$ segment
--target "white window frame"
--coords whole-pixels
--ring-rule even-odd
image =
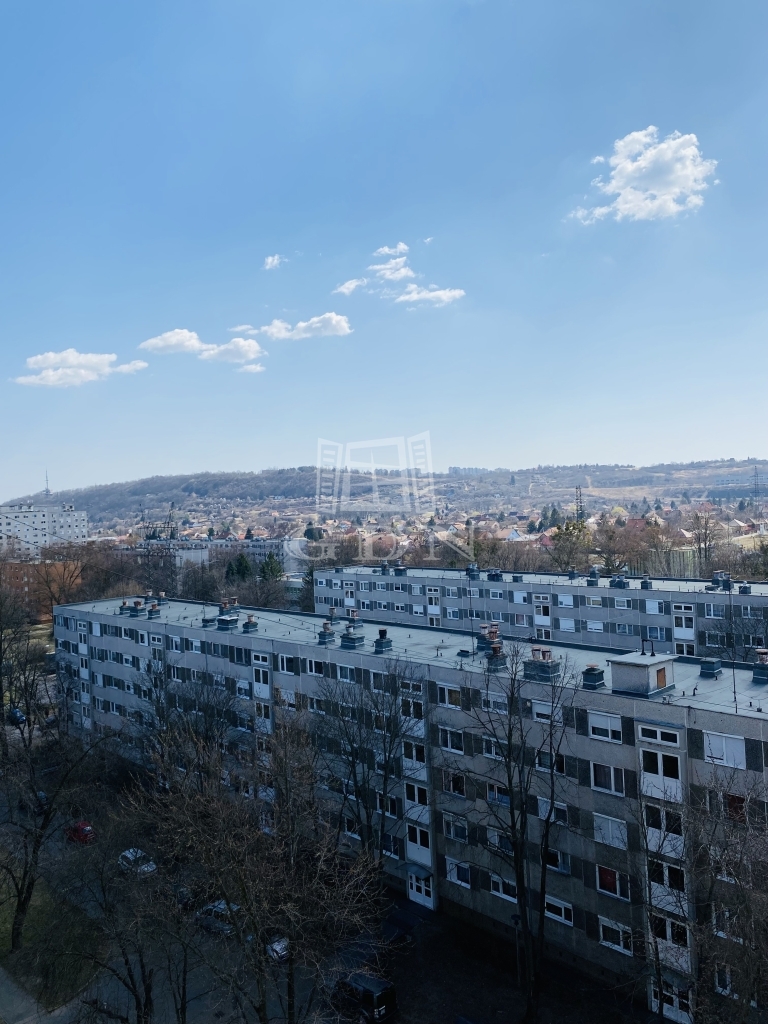
[[[546,894],[545,899],[545,916],[569,927],[573,927],[573,908],[571,904]]]
[[[499,898],[515,904],[518,902],[517,897],[516,883],[495,873],[491,873],[491,894]],[[511,892],[505,892],[505,887],[508,887]]]
[[[452,858],[446,857],[446,877],[448,881],[463,888],[470,889],[472,884],[469,878],[466,882],[458,878],[458,869],[466,870],[467,876],[470,876],[470,867],[469,863],[456,860]]]
[[[600,762],[591,762],[591,788],[599,792],[610,793],[614,795],[625,796],[625,788],[624,769],[616,766],[609,765],[605,765]],[[594,780],[595,776],[594,770],[596,765],[606,768],[610,771],[612,785],[612,789],[606,789],[596,785]],[[621,788],[617,788],[616,783],[619,778],[621,781]]]
[[[560,631],[571,632],[575,632],[576,624],[574,618],[566,618],[559,618],[559,627]]]
[[[449,598],[458,598],[459,594],[458,587],[446,587],[445,589],[446,591],[445,596]]]
[[[628,846],[627,829],[626,821],[594,812],[593,817],[593,822],[595,841],[618,849],[627,850]]]
[[[600,944],[627,956],[633,956],[632,930],[630,926],[601,917],[599,917],[599,940]],[[613,930],[619,932],[619,944],[604,936],[604,928]]]
[[[599,620],[587,619],[587,632],[604,632],[604,624],[603,620]]]
[[[557,606],[561,607],[574,608],[574,595],[570,594],[557,594]]]
[[[463,844],[468,843],[468,824],[466,818],[458,815],[443,813],[443,832],[446,837]],[[463,839],[460,833],[463,829]],[[458,828],[459,834],[455,833]]]
[[[622,740],[621,716],[595,711],[588,711],[588,725],[590,738],[600,741],[621,744]],[[608,735],[603,735],[596,730],[604,731]]]
[[[438,692],[438,703],[439,705],[461,709],[461,691],[459,687],[451,686],[447,684],[438,684],[437,688]],[[458,702],[455,701],[451,695],[458,694]]]
[[[631,602],[631,598],[615,598],[615,608],[619,610],[631,610],[632,606]]]
[[[628,873],[606,865],[595,864],[595,871],[596,891],[608,896],[626,903],[630,903],[630,878]],[[611,872],[615,875],[616,881],[616,892],[602,888],[600,884],[600,869],[607,872]],[[621,894],[622,884],[623,879],[626,891],[626,896]]]
[[[650,726],[640,723],[640,737],[642,742],[653,742],[668,746],[679,747],[679,732],[672,728],[668,729],[654,726]]]
[[[499,590],[489,590],[489,598],[492,600],[503,600],[503,591]]]
[[[704,746],[705,760],[713,764],[718,764],[737,769],[746,769],[745,741],[742,737],[708,731],[704,731]]]
[[[712,619],[725,619],[725,605],[712,603],[705,603],[705,618]]]

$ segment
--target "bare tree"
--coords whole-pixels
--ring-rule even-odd
[[[551,851],[555,848],[558,832],[569,827],[556,808],[561,776],[565,776],[565,728],[572,718],[575,671],[567,658],[551,660],[551,652],[511,642],[504,651],[492,651],[492,670],[486,673],[480,693],[469,702],[470,716],[482,734],[476,737],[488,759],[485,774],[472,780],[484,807],[483,824],[489,837],[489,848],[501,863],[508,863],[513,871],[525,974],[526,1021],[537,1019],[543,974],[546,883]],[[532,843],[538,849],[538,866],[532,866],[528,851]],[[450,755],[446,756],[443,771],[453,772]],[[450,735],[446,744],[440,737],[440,747],[450,747]],[[443,788],[453,788],[453,778]]]

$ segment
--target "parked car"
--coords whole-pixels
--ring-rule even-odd
[[[92,843],[96,838],[95,831],[89,822],[82,820],[69,825],[65,830],[65,834],[68,841],[78,844],[85,845]]]
[[[127,873],[131,873],[140,878],[149,878],[157,872],[157,865],[148,854],[137,848],[131,848],[122,852],[118,859],[118,866]]]
[[[347,1019],[368,1024],[380,1024],[393,1018],[398,1010],[394,985],[382,979],[360,973],[356,973],[336,982],[331,997],[331,1003],[341,1016]]]
[[[241,909],[236,905],[228,904],[223,900],[219,900],[205,906],[195,914],[195,919],[200,927],[212,934],[227,937],[231,936],[234,932],[233,916]]]
[[[10,708],[7,714],[7,719],[10,724],[19,727],[23,726],[27,720],[25,714],[18,708]]]

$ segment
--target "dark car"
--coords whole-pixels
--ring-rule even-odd
[[[360,973],[356,973],[336,982],[330,1000],[343,1018],[367,1024],[378,1024],[393,1019],[398,1011],[395,988],[391,983],[379,978]]]
[[[96,838],[95,831],[89,822],[82,820],[69,825],[65,830],[65,834],[68,841],[82,845],[86,845],[92,843]]]
[[[7,714],[7,719],[10,724],[20,727],[26,723],[27,719],[23,712],[18,708],[11,708]]]

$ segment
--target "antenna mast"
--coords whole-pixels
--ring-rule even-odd
[[[585,520],[585,513],[581,487],[579,484],[576,488],[576,515],[577,521],[581,522]]]

